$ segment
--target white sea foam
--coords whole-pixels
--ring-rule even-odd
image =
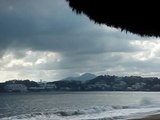
[[[140,117],[143,115],[148,114],[152,114],[160,111],[160,108],[158,107],[151,107],[145,108],[147,107],[137,108],[127,108],[115,109],[115,107],[110,108],[112,107],[106,108],[102,107],[96,108],[95,107],[93,108],[80,110],[70,111],[72,110],[66,111],[59,111],[51,113],[35,113],[24,115],[22,115],[11,117],[2,118],[2,120],[103,120],[101,119],[106,120],[124,120],[131,117],[135,117],[139,116]]]

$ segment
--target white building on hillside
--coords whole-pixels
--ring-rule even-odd
[[[9,84],[4,87],[5,91],[12,92],[26,92],[27,91],[27,87],[23,84]]]

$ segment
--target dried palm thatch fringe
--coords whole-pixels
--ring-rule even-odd
[[[89,18],[99,24],[105,24],[112,27],[119,28],[123,31],[123,30],[138,34],[142,36],[154,36],[159,37],[160,35],[160,14],[159,5],[158,1],[157,3],[150,0],[146,0],[145,3],[138,2],[135,0],[130,0],[126,1],[122,0],[66,0],[69,4],[73,11],[76,11],[77,14],[82,14],[82,13],[86,14]]]

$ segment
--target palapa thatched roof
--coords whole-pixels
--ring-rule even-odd
[[[97,23],[101,24],[105,24],[109,26],[112,26],[116,28],[121,28],[119,29],[124,30],[141,35],[142,36],[160,36],[160,21],[159,14],[160,16],[159,4],[155,2],[149,1],[146,0],[145,3],[141,4],[142,1],[140,2],[129,0],[124,2],[123,0],[66,0],[68,1],[71,8],[79,14],[83,13],[87,15],[90,19],[95,21]]]

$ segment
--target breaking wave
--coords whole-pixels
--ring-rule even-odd
[[[44,113],[39,112],[28,114],[15,116],[9,117],[1,118],[1,120],[125,120],[129,118],[142,117],[146,116],[144,115],[149,115],[159,113],[160,111],[160,104],[157,103],[151,99],[147,98],[143,98],[140,103],[139,105],[125,106],[97,106],[89,108],[81,109],[76,109],[61,110],[45,112]]]

